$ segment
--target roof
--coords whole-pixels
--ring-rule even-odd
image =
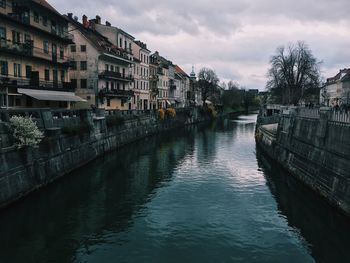
[[[176,73],[180,74],[184,76],[189,77],[186,72],[181,69],[183,68],[181,68],[177,65],[176,64],[175,69]]]
[[[122,55],[126,53],[125,50],[119,48],[109,41],[107,37],[104,36],[97,31],[93,29],[90,27],[85,27],[79,22],[68,16],[64,15],[65,18],[78,30],[94,45],[99,52],[104,53],[115,56],[117,56],[124,60],[128,60],[128,58]],[[129,62],[132,63],[132,61]]]
[[[345,69],[347,68],[340,70],[334,77],[328,78],[327,79],[327,84],[331,84],[335,82],[341,80],[339,81],[343,81],[345,77],[346,78],[345,81],[350,75],[350,69]]]
[[[61,16],[61,14],[53,7],[45,0],[30,0],[33,2],[51,11],[52,12],[56,13],[56,14]]]

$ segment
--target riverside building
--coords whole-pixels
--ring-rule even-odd
[[[84,100],[74,95],[74,88],[69,81],[68,70],[68,53],[67,49],[68,45],[72,43],[72,37],[68,32],[68,23],[50,4],[43,0],[0,0],[0,107],[7,108],[32,107],[69,108],[73,103]]]

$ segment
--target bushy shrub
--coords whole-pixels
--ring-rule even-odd
[[[84,133],[88,133],[90,132],[92,128],[90,124],[86,123],[81,123],[79,124],[69,125],[65,126],[61,129],[63,134],[72,135],[83,135]]]
[[[161,108],[161,109],[158,110],[158,113],[159,119],[164,120],[165,116],[165,110]]]
[[[176,110],[173,108],[167,108],[166,111],[166,115],[172,117],[170,118],[175,118],[176,116]]]
[[[33,121],[31,117],[13,116],[12,116],[10,120],[10,125],[13,130],[13,137],[15,138],[17,147],[20,148],[28,146],[36,147],[41,141],[44,136],[37,126],[36,122]]]
[[[124,122],[124,118],[119,116],[111,115],[113,116],[108,116],[106,120],[106,123],[108,127],[115,127],[123,124]]]

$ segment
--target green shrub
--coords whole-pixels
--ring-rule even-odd
[[[81,123],[79,124],[69,125],[65,126],[61,129],[63,134],[72,135],[82,135],[90,132],[92,128],[90,124],[86,123]]]
[[[117,116],[108,116],[106,120],[106,123],[108,127],[114,127],[122,125],[124,122],[125,121],[123,117]]]
[[[31,117],[13,116],[10,120],[10,127],[12,128],[13,132],[13,136],[16,141],[16,144],[18,148],[29,146],[35,147],[39,144],[44,136],[37,126],[36,122],[33,121]]]

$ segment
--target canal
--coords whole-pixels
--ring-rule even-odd
[[[138,142],[106,155],[42,190],[33,194],[9,208],[0,212],[0,263],[23,262],[27,263],[54,262],[60,263],[73,262],[238,262],[350,262],[350,221],[336,212],[319,198],[265,157],[256,147],[254,137],[256,115],[246,115],[233,120],[219,121],[213,124],[184,128]]]

